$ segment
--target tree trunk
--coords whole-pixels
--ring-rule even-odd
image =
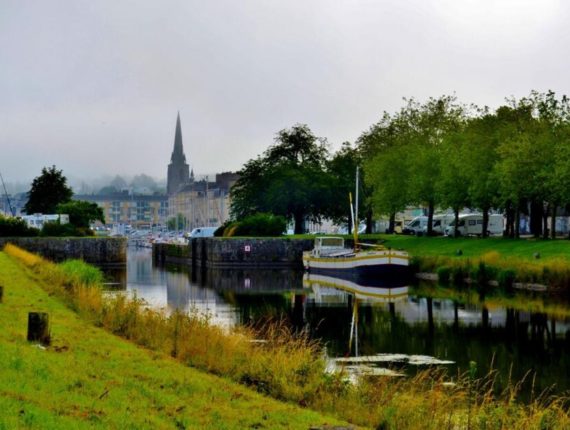
[[[304,215],[301,213],[295,213],[294,216],[294,224],[295,222],[294,233],[297,234],[303,234],[304,232]]]
[[[365,233],[368,234],[372,234],[373,232],[373,221],[372,216],[373,218],[373,212],[371,208],[369,206],[366,211],[366,229]]]
[[[514,237],[514,233],[513,216],[512,204],[509,202],[507,202],[506,207],[506,223],[505,236],[510,238]]]
[[[433,233],[433,222],[434,208],[434,204],[431,200],[428,204],[428,210],[427,231],[427,235],[432,237]]]
[[[484,209],[483,207],[483,212],[482,217],[483,215],[482,224],[482,232],[481,237],[484,238],[488,237],[487,231],[488,233],[489,213],[489,209],[490,208],[486,207]]]
[[[455,209],[454,210],[454,220],[455,224],[454,233],[454,237],[458,237],[459,235],[458,225],[459,221],[459,209],[457,208]]]
[[[556,219],[557,205],[552,203],[551,208],[551,227],[550,231],[552,239],[556,239]]]
[[[542,224],[543,222],[543,239],[548,239],[549,235],[548,226],[548,215],[550,211],[550,204],[547,204],[546,208],[543,207]]]
[[[514,238],[519,239],[520,237],[520,209],[518,204],[515,210],[514,227]]]
[[[543,231],[542,226],[542,220],[544,209],[542,203],[538,203],[534,201],[531,201],[530,206],[530,231],[535,238],[539,238]]]
[[[394,212],[390,214],[389,223],[388,233],[390,234],[394,234],[395,228],[395,216],[396,216],[395,212]]]

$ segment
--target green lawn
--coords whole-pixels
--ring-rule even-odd
[[[99,428],[134,429],[177,429],[190,428],[203,429],[292,428],[307,429],[312,426],[339,425],[337,420],[288,404],[269,399],[227,380],[215,377],[185,366],[169,358],[143,349],[91,325],[44,291],[31,273],[0,251],[0,285],[4,285],[4,299],[0,307],[0,429],[30,428],[65,429]],[[51,324],[52,345],[45,349],[26,342],[27,314],[31,311],[49,312]]]
[[[492,238],[483,239],[472,237],[452,238],[439,236],[435,237],[420,237],[405,235],[364,235],[361,239],[374,238],[385,240],[384,245],[394,248],[403,249],[407,251],[413,256],[435,255],[452,257],[456,255],[456,251],[460,248],[463,257],[476,257],[491,251],[498,251],[502,256],[528,259],[535,259],[534,254],[539,253],[542,259],[561,257],[570,260],[570,241],[562,239],[552,240]]]

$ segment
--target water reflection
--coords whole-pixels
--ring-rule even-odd
[[[146,249],[129,252],[125,288],[157,307],[168,309],[196,310],[208,313],[215,323],[227,326],[238,324],[261,324],[271,319],[285,319],[295,328],[308,330],[310,335],[326,343],[328,354],[333,357],[355,356],[354,342],[349,346],[357,331],[359,356],[385,357],[377,354],[398,354],[402,356],[428,356],[447,362],[450,374],[467,370],[471,361],[477,362],[479,374],[484,374],[492,367],[499,372],[498,384],[505,384],[511,374],[514,381],[521,379],[528,370],[536,372],[535,393],[556,384],[555,392],[559,393],[570,388],[570,307],[558,301],[553,303],[541,296],[519,295],[512,297],[492,296],[482,297],[475,291],[459,291],[422,285],[401,289],[396,288],[384,296],[366,297],[356,290],[334,288],[330,285],[308,285],[301,272],[289,271],[234,270],[191,272],[178,267],[170,268],[153,267],[151,255]],[[394,360],[390,365],[411,367],[408,360]],[[353,323],[355,309],[358,314],[357,320]]]

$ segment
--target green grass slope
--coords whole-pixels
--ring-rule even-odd
[[[187,367],[167,357],[147,351],[91,325],[44,291],[31,273],[0,251],[0,285],[4,285],[4,299],[0,306],[0,429],[31,428],[54,429],[111,428],[122,429],[245,429],[250,428],[283,429],[307,429],[314,426],[338,425],[338,421],[298,407],[267,398],[229,381]],[[27,317],[29,311],[49,312],[53,345],[45,349],[26,341]]]

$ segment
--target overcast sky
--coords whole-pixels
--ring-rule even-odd
[[[559,0],[412,0],[368,1],[298,0],[158,1],[0,0],[0,172],[7,182],[29,182],[44,167],[54,164],[70,177],[88,180],[105,175],[144,173],[164,179],[173,145],[176,115],[180,110],[185,154],[197,174],[234,170],[272,145],[275,132],[298,123],[307,123],[317,135],[328,138],[333,151],[344,141],[353,141],[380,118],[382,111],[393,112],[403,105],[402,97],[426,98],[455,93],[462,102],[497,107],[508,96],[523,97],[533,89],[544,91],[551,89],[560,94],[570,94],[570,2]]]

